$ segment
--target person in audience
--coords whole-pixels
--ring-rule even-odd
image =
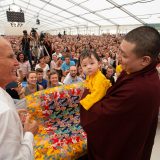
[[[20,90],[20,92],[22,88],[19,84],[18,86],[18,82],[14,81],[16,82],[13,81],[9,83],[8,83],[5,88],[6,92],[14,99],[20,99],[20,96],[18,91]]]
[[[29,95],[38,91],[43,90],[43,86],[42,86],[38,84],[37,83],[37,76],[35,71],[32,71],[28,73],[27,78],[27,86],[22,88],[22,94],[23,92],[25,96]]]
[[[107,65],[110,65],[114,67],[115,69],[116,65],[116,53],[112,51],[112,50],[111,48],[110,53],[109,64]]]
[[[16,100],[19,99],[24,98],[24,95],[22,91],[22,86],[23,88],[21,81],[19,81],[19,77],[18,76],[16,81],[13,81],[7,84],[5,88],[6,92],[14,99]]]
[[[85,74],[84,74],[81,66],[79,64],[78,69],[77,75],[81,78],[83,79],[81,80],[85,80],[86,78]]]
[[[60,50],[59,48],[56,48],[56,52],[54,53],[58,56],[56,57],[62,57],[62,53],[61,55]]]
[[[24,30],[23,32],[23,36],[21,40],[22,50],[22,51],[25,55],[29,61],[31,68],[32,69],[33,69],[32,58],[32,54],[30,48],[30,42],[32,38],[32,37],[28,35],[27,30]]]
[[[83,82],[83,79],[77,75],[77,67],[75,66],[71,66],[69,70],[69,72],[67,76],[65,78],[63,82],[65,84],[70,84],[74,83]]]
[[[109,79],[112,85],[116,84],[115,83],[115,79],[114,74],[115,72],[113,67],[112,66],[108,66],[108,67],[106,71],[106,75],[105,75],[107,79]]]
[[[88,95],[80,100],[80,105],[81,103],[83,109],[88,110],[97,102],[102,99],[104,95],[105,95],[107,90],[111,85],[110,81],[106,79],[106,78],[99,69],[100,67],[100,59],[97,53],[95,52],[89,51],[85,51],[81,53],[80,58],[80,64],[83,70],[83,71],[86,75],[87,76],[85,82],[85,89],[86,87],[89,91]]]
[[[38,68],[36,69],[37,79],[37,84],[38,84],[42,86],[43,86],[44,89],[48,88],[47,87],[48,81],[47,80],[43,78],[43,69],[42,68]]]
[[[116,67],[116,77],[118,78],[121,73],[123,69],[122,68],[122,64],[121,66],[122,61],[121,56],[118,56],[118,65]]]
[[[46,65],[47,63],[50,69],[51,57],[48,55],[44,57]]]
[[[51,58],[52,52],[51,54],[52,51],[51,42],[48,36],[49,35],[45,35],[45,37],[43,39],[43,45],[44,55],[46,56],[50,56]]]
[[[35,66],[35,70],[38,68],[42,68],[43,70],[43,78],[46,78],[47,77],[46,72],[47,74],[47,70],[50,70],[49,66],[47,63],[46,65],[45,58],[42,54],[39,59],[39,63]]]
[[[56,54],[52,54],[52,59],[50,65],[50,70],[55,70],[57,67],[57,63],[56,65],[57,61],[57,55]]]
[[[62,69],[63,76],[67,76],[67,75],[69,72],[69,70],[71,66],[75,66],[75,62],[74,61],[70,61],[70,56],[68,55],[66,55],[65,59],[65,63],[64,61],[61,67],[61,71]]]
[[[49,69],[47,72],[47,76],[46,79],[48,83],[49,77],[49,76],[51,72]],[[48,85],[48,84],[47,83],[47,85]]]
[[[49,76],[48,87],[49,88],[55,87],[63,85],[63,83],[59,82],[59,80],[58,76],[59,76],[57,72],[56,71],[52,71]]]
[[[61,56],[62,61],[65,61],[65,58],[67,54],[66,50],[64,50],[66,49],[62,50],[62,58]],[[54,52],[54,54],[55,54],[55,53]]]
[[[4,39],[5,38],[0,37],[0,76],[0,128],[1,129],[0,136],[0,159],[3,160],[13,160],[18,159],[29,160],[34,159],[33,142],[33,135],[37,133],[38,129],[38,125],[36,121],[30,119],[30,115],[28,114],[27,113],[26,119],[24,123],[24,127],[23,129],[22,124],[19,116],[17,112],[16,107],[12,98],[8,94],[5,90],[5,86],[9,83],[13,81],[13,82],[17,80],[16,71],[19,65],[15,55],[14,55],[13,51],[9,42]]]
[[[70,60],[74,62],[75,62],[76,65],[78,61],[78,59],[76,57],[75,51],[71,51],[71,53]]]
[[[30,61],[26,60],[26,56],[21,52],[19,54],[18,52],[17,59],[19,62],[19,67],[18,72],[19,70],[22,71],[23,79],[23,81],[26,81],[26,75],[27,75],[30,70],[31,72],[31,67],[29,62]]]
[[[122,41],[120,46],[123,71],[121,73],[115,84],[109,89],[104,97],[98,102],[94,104],[88,112],[81,107],[80,116],[81,125],[87,134],[87,148],[89,160],[107,160],[105,159],[114,160],[122,159],[125,160],[148,160],[150,159],[156,131],[158,119],[158,115],[160,103],[160,82],[156,68],[158,55],[160,52],[160,33],[155,29],[148,26],[142,26],[132,30],[128,33],[126,35]],[[88,95],[87,90],[85,90],[83,96]]]
[[[55,69],[59,76],[59,81],[62,81],[62,76],[63,78],[61,67],[63,62],[61,58],[59,57],[58,56]]]

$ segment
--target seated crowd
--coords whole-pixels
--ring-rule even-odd
[[[6,36],[0,39],[1,57],[1,109],[2,129],[1,140],[3,145],[0,146],[5,151],[7,145],[10,149],[12,155],[2,151],[2,157],[19,157],[23,156],[30,157],[25,159],[33,159],[33,135],[37,133],[39,127],[37,122],[31,119],[31,115],[26,111],[19,109],[16,113],[16,105],[26,100],[24,97],[39,91],[45,90],[39,93],[35,95],[41,100],[38,105],[35,97],[27,97],[34,100],[34,104],[41,106],[40,109],[32,110],[35,114],[39,113],[47,117],[40,116],[49,128],[49,135],[53,143],[57,142],[54,136],[57,134],[57,129],[54,124],[57,122],[60,129],[58,132],[68,134],[60,139],[56,136],[60,141],[67,137],[71,137],[71,128],[73,123],[70,121],[61,127],[59,122],[65,122],[69,120],[76,120],[78,129],[73,128],[75,135],[81,126],[86,134],[87,150],[88,159],[113,159],[117,160],[120,157],[125,160],[132,159],[150,159],[158,122],[159,107],[160,103],[159,99],[160,91],[159,81],[160,61],[160,33],[155,29],[148,26],[142,26],[132,30],[124,36],[119,34],[115,35],[106,34],[98,36],[92,35],[62,35],[54,36],[47,34],[40,35],[36,34],[27,34],[27,31],[23,31],[24,36]],[[47,143],[48,148],[46,150],[40,145],[43,150],[43,154],[52,152],[56,148],[48,149],[54,146]],[[75,97],[75,91],[79,100],[72,108],[72,102],[68,99]],[[71,87],[73,83],[80,83],[81,89],[76,91]],[[59,87],[54,94],[51,89],[46,89],[60,86],[63,85],[68,85],[70,86]],[[62,88],[71,88],[67,93],[65,97],[65,92]],[[66,119],[60,114],[62,110]],[[46,127],[40,131],[47,131]],[[44,139],[41,135],[39,140]],[[6,90],[11,96],[6,94]],[[65,150],[60,150],[60,152],[65,152]],[[81,143],[82,148],[85,146]],[[53,123],[53,127],[49,122]]]
[[[15,89],[20,98],[40,90],[61,85],[66,84],[70,84],[74,83],[81,82],[85,79],[85,75],[83,72],[81,67],[78,62],[79,57],[82,51],[87,50],[93,50],[98,54],[101,59],[101,70],[104,75],[111,81],[112,85],[116,82],[117,76],[121,71],[120,60],[118,59],[119,49],[119,45],[122,39],[122,35],[116,35],[118,36],[108,34],[100,36],[84,36],[80,35],[76,36],[66,35],[60,37],[58,36],[52,36],[48,34],[41,40],[37,40],[35,44],[31,42],[34,41],[34,37],[28,35],[27,36],[6,36],[5,38],[11,42],[14,51],[16,55],[19,62],[19,68],[17,71],[17,81],[22,84],[16,86],[18,87],[12,89],[15,93]],[[23,44],[24,40],[28,41],[27,42],[27,47]],[[26,50],[23,48],[27,48]]]

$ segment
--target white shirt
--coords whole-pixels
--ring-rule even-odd
[[[50,64],[50,69],[53,70],[58,67],[57,66],[57,65],[55,61],[53,59]]]
[[[43,69],[42,67],[43,71],[43,78],[47,79],[47,71],[50,70],[49,65],[47,63]],[[41,68],[39,64],[38,63],[35,67],[35,71],[37,68]]]
[[[73,79],[70,74],[71,73],[68,73],[63,82],[65,84],[71,84],[81,82],[83,82],[83,79],[81,77],[77,76]]]
[[[22,63],[20,61],[19,64],[19,69],[22,70],[23,76],[26,76],[27,75],[30,70],[31,72],[31,67],[29,61],[26,61]]]
[[[0,86],[0,160],[32,160],[33,158],[33,134],[30,132],[26,132],[24,135],[22,125],[13,100],[5,90],[3,90]]]

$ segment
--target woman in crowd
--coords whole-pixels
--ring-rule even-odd
[[[62,57],[58,57],[56,64],[56,65],[55,69],[59,76],[59,81],[61,81],[62,77],[62,73],[61,66],[63,62],[61,58]]]
[[[85,74],[84,74],[81,66],[78,66],[78,71],[77,75],[84,80],[85,80],[86,77]]]
[[[33,93],[43,89],[43,87],[41,85],[37,84],[37,76],[35,71],[32,71],[28,73],[27,78],[27,86],[23,88],[22,89],[23,94],[24,92],[24,96],[26,96]]]
[[[63,85],[63,83],[59,82],[59,76],[57,72],[56,71],[52,71],[49,76],[48,87],[49,88],[50,88]]]
[[[56,54],[52,54],[52,59],[50,65],[50,70],[54,70],[57,66],[56,61],[57,63],[57,55]]]
[[[49,66],[47,63],[46,65],[45,58],[42,54],[42,56],[40,56],[39,61],[40,62],[36,65],[35,70],[38,68],[42,68],[43,70],[43,74],[44,72],[43,77],[44,78],[48,77],[47,76],[47,71],[50,70]]]
[[[111,50],[110,51],[110,56],[109,61],[109,65],[113,66],[115,69],[116,65],[116,53]]]
[[[30,70],[31,72],[31,67],[29,61],[27,60],[25,55],[21,52],[19,54],[18,52],[17,59],[19,62],[19,67],[18,71],[17,71],[19,75],[18,75],[19,77],[22,72],[22,78],[23,80],[21,81],[26,81],[26,76],[29,72]]]

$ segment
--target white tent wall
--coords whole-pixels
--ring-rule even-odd
[[[6,35],[23,35],[23,30],[27,30],[29,34],[29,28],[24,27],[26,28],[22,27],[10,27],[12,26],[8,23],[4,25],[5,32],[3,33]]]
[[[67,28],[60,29],[52,30],[47,31],[51,34],[56,35],[59,33],[63,34],[65,30],[66,34],[71,35],[75,35],[79,34],[84,35],[99,35],[108,33],[113,34],[118,34],[118,33],[122,34],[122,33],[124,34],[137,27],[141,25],[123,25],[121,26],[104,26],[96,27],[98,26],[88,27],[83,27]]]
[[[52,35],[58,35],[58,33],[64,34],[64,30],[67,35],[75,35],[79,34],[84,35],[98,35],[110,33],[111,34],[125,34],[131,30],[137,27],[142,26],[140,25],[124,25],[120,26],[103,26],[99,27],[95,26],[91,27],[81,27],[64,28],[49,30],[46,32],[49,33]],[[23,34],[23,30],[27,30],[28,33],[30,33],[31,28],[27,26],[23,27],[10,27],[12,26],[8,23],[3,26],[2,24],[0,27],[0,34],[11,35],[21,35]],[[38,32],[40,33],[39,29]]]
[[[5,33],[5,31],[3,25],[0,25],[0,35],[4,35]]]
[[[160,9],[160,0],[97,0],[33,0],[35,1],[27,0],[0,0],[0,25],[4,25],[0,28],[4,27],[3,32],[7,35],[20,35],[24,29],[29,30],[32,28],[38,28],[38,32],[42,31],[48,33],[48,32],[55,35],[59,34],[59,31],[62,35],[65,29],[66,34],[72,35],[81,34],[90,34],[99,35],[105,33],[125,33],[139,25],[151,24],[155,24],[159,22],[160,16],[159,7]],[[5,26],[8,22],[6,14],[6,11],[13,11],[15,12],[20,11],[24,12],[25,20],[23,27],[13,27]],[[40,20],[40,24],[37,27],[36,25],[37,18]]]
[[[138,27],[142,25],[121,25],[123,26],[119,26],[117,29],[117,33],[123,34],[124,33],[125,34],[132,30],[133,29]]]
[[[0,32],[1,34],[8,35],[23,35],[23,30],[27,30],[27,31],[29,35],[32,28],[29,26],[15,27],[14,24],[17,25],[16,23],[13,24],[13,28],[10,23],[6,23],[6,24],[0,26],[0,30],[1,28]],[[42,31],[38,30],[36,31],[39,33]],[[33,27],[38,28],[36,26]]]

